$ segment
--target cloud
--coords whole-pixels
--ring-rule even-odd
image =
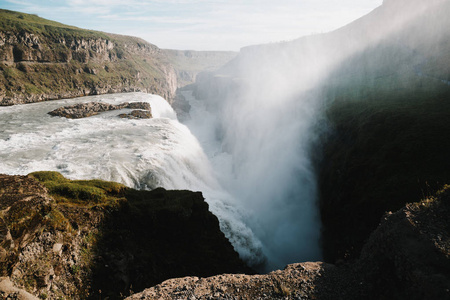
[[[79,27],[123,34],[137,35],[161,47],[183,49],[213,49],[236,50],[246,45],[289,40],[314,33],[330,31],[344,25],[365,14],[380,4],[383,0],[218,0],[131,0],[127,1],[119,0],[6,0],[6,8],[31,13],[36,13],[43,17]]]

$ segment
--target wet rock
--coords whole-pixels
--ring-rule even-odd
[[[120,114],[119,116],[120,118],[137,119],[148,119],[152,118],[152,116],[151,111],[145,110],[133,110],[131,113],[127,114]]]
[[[129,113],[129,118],[151,118],[151,108],[149,103],[145,102],[135,102],[129,103],[127,102],[116,105],[106,103],[102,102],[89,102],[87,103],[83,103],[77,104],[70,106],[61,107],[52,111],[48,113],[53,116],[57,116],[75,119],[88,117],[99,114],[101,112],[116,110],[127,108],[134,109],[143,109],[147,112],[133,111],[130,115]]]

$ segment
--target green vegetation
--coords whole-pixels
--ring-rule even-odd
[[[101,32],[81,29],[74,26],[67,25],[57,22],[38,17],[37,15],[29,14],[7,10],[0,9],[0,31],[25,32],[30,32],[53,38],[58,37],[65,37],[89,39],[92,38],[101,38],[108,39],[107,35]]]
[[[119,201],[124,199],[126,188],[124,185],[118,183],[99,180],[78,180],[72,181],[65,178],[59,173],[55,172],[45,171],[43,172],[39,172],[31,173],[30,176],[33,177],[42,183],[48,190],[50,195],[59,203],[83,205],[97,205],[101,204],[106,205],[116,205]]]
[[[35,102],[43,99],[47,100],[76,97],[92,94],[98,94],[129,91],[143,91],[156,93],[170,100],[174,95],[174,88],[169,84],[173,79],[168,77],[175,75],[168,61],[167,57],[154,46],[139,38],[118,35],[82,29],[47,20],[34,15],[4,10],[0,10],[0,30],[7,35],[16,36],[12,39],[8,39],[6,43],[0,50],[1,59],[0,64],[0,103],[9,104]],[[19,41],[10,44],[11,40]]]
[[[97,299],[101,298],[120,299],[119,295],[127,295],[131,289],[141,290],[169,278],[191,275],[208,276],[219,273],[248,271],[219,228],[218,220],[208,211],[208,207],[201,194],[188,191],[167,191],[161,188],[150,191],[140,191],[128,188],[121,184],[99,180],[69,180],[56,172],[36,172],[28,175],[37,180],[47,188],[49,193],[56,201],[40,223],[47,225],[46,231],[63,233],[65,242],[72,246],[75,240],[78,248],[78,260],[65,269],[72,279],[82,278],[86,282],[79,283],[79,288],[87,296],[80,299]],[[24,277],[32,280],[29,284],[30,290],[36,284],[32,277]]]

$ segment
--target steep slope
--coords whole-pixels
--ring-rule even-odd
[[[107,93],[137,91],[147,92],[157,94],[170,101],[174,98],[177,85],[175,71],[168,61],[166,55],[157,47],[139,38],[111,34],[81,29],[44,19],[34,15],[4,10],[0,10],[0,68],[2,72],[0,76],[0,105],[8,105]]]
[[[137,191],[116,183],[97,180],[85,181],[69,181],[57,172],[38,172],[25,176],[0,175],[0,272],[0,294],[2,298],[12,297],[18,293],[28,295],[24,290],[42,299],[120,299],[136,290],[151,286],[173,277],[192,275],[209,276],[226,272],[249,272],[219,228],[218,219],[208,211],[208,206],[201,194],[188,191],[167,191],[161,188],[151,191]],[[22,290],[14,289],[13,284]]]

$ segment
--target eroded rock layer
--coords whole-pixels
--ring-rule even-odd
[[[144,92],[157,94],[170,101],[174,98],[177,85],[176,74],[167,57],[158,47],[138,38],[85,30],[40,18],[38,16],[5,10],[0,10],[0,77],[0,105],[10,105],[81,96],[125,92]]]

